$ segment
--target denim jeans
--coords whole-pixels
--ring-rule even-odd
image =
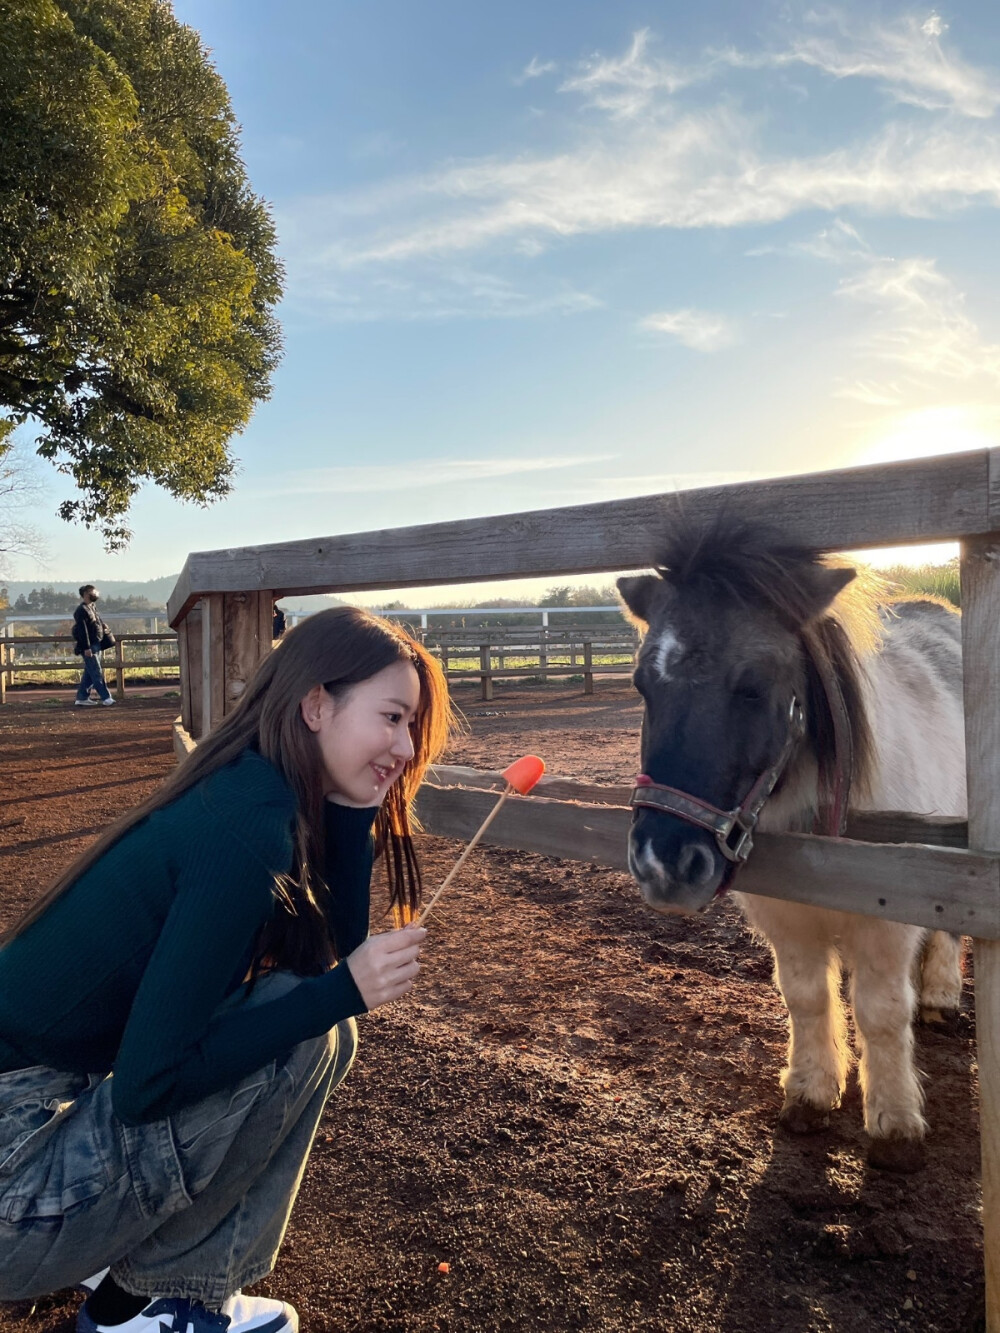
[[[0,1075],[0,1300],[31,1299],[74,1283],[110,1264],[116,1283],[137,1296],[188,1298],[213,1306],[272,1271],[328,1094],[347,1074],[358,1044],[355,1021],[348,1018],[322,1037],[298,1044],[286,1056],[245,1077],[239,1084],[158,1121],[128,1127],[115,1116],[111,1105],[112,1075],[62,1073],[41,1066]],[[298,983],[290,973],[276,973],[262,979],[245,1004],[265,1003]]]
[[[83,668],[83,673],[77,689],[76,699],[82,701],[87,699],[91,688],[95,689],[102,700],[110,698],[110,692],[105,681],[99,650],[93,649],[91,656],[83,656],[82,660]]]

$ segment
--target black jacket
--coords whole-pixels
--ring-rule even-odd
[[[82,655],[86,649],[99,650],[101,641],[107,629],[105,624],[98,615],[93,605],[89,603],[81,602],[74,612],[72,633],[75,645],[74,650],[77,655]]]

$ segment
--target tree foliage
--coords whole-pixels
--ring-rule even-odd
[[[32,589],[28,594],[21,594],[15,600],[13,610],[24,613],[51,614],[72,613],[81,600],[77,594],[56,591],[51,585]]]
[[[280,333],[271,312],[281,294],[282,275],[269,211],[249,187],[227,92],[194,31],[178,22],[166,0],[0,0],[0,377],[0,435],[28,419],[42,426],[37,451],[74,479],[81,496],[62,505],[61,516],[102,528],[109,549],[122,545],[129,535],[125,523],[131,499],[147,479],[178,497],[204,503],[228,493],[234,466],[227,442],[246,425],[255,404],[266,397],[280,351]]]

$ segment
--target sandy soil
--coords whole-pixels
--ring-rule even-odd
[[[980,1278],[977,1112],[971,990],[956,1034],[919,1033],[919,1062],[928,1075],[929,1166],[915,1177],[868,1171],[856,1086],[828,1132],[793,1138],[775,1128],[786,1024],[766,949],[752,940],[731,904],[695,921],[659,918],[643,907],[628,878],[593,866],[486,847],[474,853],[433,931],[419,990],[405,1002],[361,1020],[362,1044],[355,1070],[328,1107],[278,1267],[259,1290],[293,1301],[307,1333],[573,1329],[814,1333],[860,1329],[971,1333]],[[143,797],[172,765],[168,728],[176,702],[138,697],[107,711],[13,702],[0,712],[4,804],[0,820],[0,921],[10,919],[109,819]],[[629,687],[602,681],[590,700],[575,685],[499,688],[493,702],[480,703],[472,686],[455,690],[471,727],[450,754],[451,761],[498,769],[526,750],[545,756],[550,771],[608,783],[628,779],[636,766],[638,711]],[[79,1298],[59,1292],[34,1306],[0,1306],[0,1333],[68,1333]],[[430,886],[450,868],[460,845],[428,836],[421,844]]]

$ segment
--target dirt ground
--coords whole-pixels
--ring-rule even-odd
[[[800,1139],[775,1129],[786,1024],[766,949],[752,940],[731,903],[695,920],[658,917],[643,906],[628,877],[593,866],[486,847],[474,853],[432,930],[419,987],[408,1000],[362,1019],[359,1061],[328,1107],[277,1269],[257,1290],[294,1302],[306,1333],[456,1333],[475,1330],[796,1333],[898,1330],[972,1333],[981,1278],[977,1096],[970,988],[957,1033],[919,1032],[918,1059],[926,1073],[931,1136],[926,1170],[906,1178],[867,1170],[856,1085],[828,1132]],[[143,797],[173,764],[168,731],[177,701],[137,697],[113,710],[73,710],[64,703],[11,703],[0,712],[0,921],[9,920],[108,820]],[[587,699],[576,685],[498,687],[494,701],[481,703],[472,686],[455,690],[471,727],[450,752],[451,761],[498,769],[528,750],[544,756],[552,773],[618,783],[636,771],[638,723],[636,697],[625,684],[605,682]],[[79,1298],[59,1292],[34,1306],[0,1306],[0,1333],[68,1333]],[[427,883],[433,887],[450,867],[461,845],[427,836],[421,840]]]

